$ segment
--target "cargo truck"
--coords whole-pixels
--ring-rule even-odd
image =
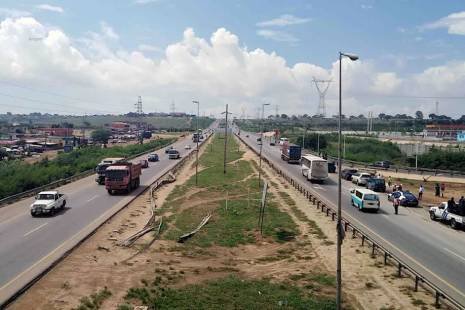
[[[116,163],[109,166],[108,167],[105,172],[105,186],[110,196],[116,192],[123,192],[128,193],[135,188],[139,187],[140,183],[140,177],[142,168],[140,163],[120,162],[121,163]]]
[[[96,181],[99,185],[101,185],[105,184],[105,171],[107,167],[114,163],[121,162],[125,160],[124,158],[105,158],[98,164],[95,170],[97,174]]]
[[[300,163],[301,155],[301,146],[285,143],[281,145],[281,158],[289,163]]]

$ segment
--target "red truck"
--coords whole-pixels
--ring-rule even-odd
[[[110,195],[118,191],[122,191],[128,193],[133,189],[139,187],[140,183],[140,177],[142,169],[140,163],[120,162],[121,163],[116,163],[109,166],[108,167],[105,172],[105,187]]]

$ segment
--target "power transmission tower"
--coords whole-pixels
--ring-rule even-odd
[[[136,113],[139,115],[143,114],[142,103],[142,99],[140,95],[138,98],[137,104],[136,102],[135,105],[134,104],[136,111]]]
[[[437,100],[435,103],[435,114],[438,115],[439,113],[439,103]]]
[[[245,106],[241,106],[241,114],[240,119],[245,119],[246,115],[246,108]]]
[[[171,114],[172,114],[174,115],[176,111],[176,109],[174,101],[173,100],[170,106]]]
[[[326,109],[325,96],[329,88],[330,84],[332,80],[318,80],[314,77],[313,76],[313,81],[316,87],[319,94],[319,103],[317,113],[317,115],[324,117],[326,117]],[[322,87],[319,87],[321,83]],[[326,85],[326,86],[323,85],[327,84]]]

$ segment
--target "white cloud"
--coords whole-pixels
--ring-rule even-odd
[[[59,13],[64,13],[64,9],[62,7],[50,5],[48,4],[40,4],[35,7],[41,10],[49,11]]]
[[[373,5],[363,4],[362,3],[361,8],[366,10],[367,9],[371,9],[374,7],[372,6]]]
[[[256,108],[266,99],[273,104],[280,104],[280,112],[290,114],[317,113],[318,95],[312,82],[313,77],[333,80],[327,95],[328,115],[334,114],[337,108],[339,63],[335,61],[328,69],[309,63],[287,64],[285,59],[273,52],[269,53],[261,49],[249,50],[241,44],[238,36],[223,28],[219,28],[208,38],[198,37],[190,27],[184,31],[182,39],[169,45],[155,58],[144,55],[143,50],[156,49],[152,46],[141,44],[137,50],[126,50],[118,46],[105,26],[100,33],[92,33],[84,39],[78,40],[71,38],[62,30],[45,26],[32,17],[6,18],[0,24],[0,43],[4,48],[0,49],[0,81],[8,81],[46,91],[55,91],[66,96],[94,102],[71,105],[55,98],[45,98],[38,93],[28,96],[45,101],[55,101],[59,108],[1,97],[0,113],[37,111],[62,113],[71,110],[77,114],[107,111],[115,113],[131,111],[138,95],[142,95],[145,111],[169,111],[169,105],[174,100],[179,111],[189,111],[193,109],[191,102],[192,98],[198,98],[201,102],[201,113],[217,113],[223,110],[225,104],[230,104],[233,113],[241,113],[240,107],[244,105],[247,114],[253,115]],[[388,98],[399,95],[420,96],[463,96],[463,86],[465,82],[465,61],[444,64],[410,76],[402,77],[391,71],[385,72],[378,69],[375,63],[363,59],[355,62],[345,59],[343,63],[343,79],[344,113],[356,115],[367,111],[397,113],[412,113],[420,106],[426,107],[425,101]],[[452,113],[463,113],[463,107],[457,102],[441,102]],[[41,41],[30,41],[30,37],[43,37]],[[0,82],[0,93],[7,92]],[[17,95],[24,95],[22,90]]]
[[[278,26],[280,27],[292,25],[308,23],[312,20],[309,18],[303,18],[297,17],[289,14],[285,14],[276,18],[269,20],[257,23],[257,26],[262,27],[267,27]]]
[[[462,12],[453,13],[434,22],[428,24],[423,27],[425,29],[430,29],[447,28],[449,34],[465,35],[465,11],[460,11]]]
[[[299,41],[299,39],[293,35],[289,33],[282,31],[278,31],[265,29],[261,29],[257,31],[258,35],[263,37],[267,39],[269,39],[280,42],[288,42],[295,43]]]
[[[107,22],[102,21],[100,24],[103,35],[109,38],[114,40],[118,40],[119,39],[119,35],[115,32],[113,28],[106,23]]]
[[[31,16],[31,12],[19,10],[7,8],[0,8],[0,16],[5,17],[14,17],[12,18],[20,17]]]
[[[138,50],[142,51],[143,52],[161,52],[163,51],[160,47],[152,45],[146,44],[142,44],[138,45]]]

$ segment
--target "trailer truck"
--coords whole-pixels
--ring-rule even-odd
[[[297,145],[290,144],[286,142],[282,144],[281,149],[281,158],[289,163],[299,163],[301,158],[301,147]]]
[[[140,163],[120,162],[121,163],[116,163],[109,166],[108,167],[105,172],[105,186],[110,196],[116,192],[124,192],[128,193],[135,188],[139,187],[140,183],[140,177],[142,170]]]

